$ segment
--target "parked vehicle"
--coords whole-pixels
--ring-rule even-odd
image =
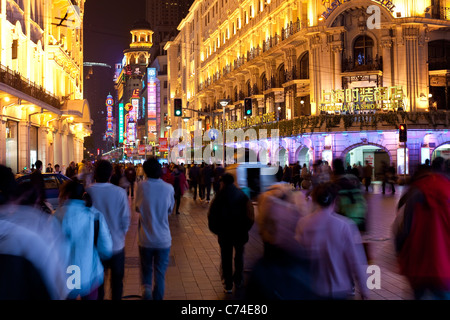
[[[44,179],[45,189],[46,200],[51,204],[54,209],[58,208],[59,201],[58,196],[59,198],[59,193],[61,185],[66,181],[71,179],[66,176],[60,173],[42,173]],[[16,174],[16,180],[19,184],[25,182],[30,181],[31,174],[21,174]]]

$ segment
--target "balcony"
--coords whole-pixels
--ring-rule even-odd
[[[7,67],[0,65],[0,82],[30,96],[58,109],[62,108],[60,100],[49,92],[45,90],[42,86],[39,86],[34,83],[23,77],[18,73],[13,71]]]
[[[369,71],[378,70],[382,71],[383,69],[383,64],[382,57],[375,56],[377,57],[375,59],[369,57],[361,64],[357,61],[351,57],[343,59],[342,64],[342,72],[350,72]]]

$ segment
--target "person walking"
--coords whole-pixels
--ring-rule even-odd
[[[129,163],[126,168],[124,174],[129,183],[129,185],[127,189],[127,195],[132,197],[131,198],[135,197],[134,196],[134,192],[136,179],[136,170],[134,165],[132,164],[134,163]]]
[[[0,294],[0,300],[65,300],[70,292],[67,285],[67,268],[69,264],[69,247],[58,221],[53,215],[49,215],[27,205],[21,205],[17,198],[23,195],[23,188],[21,191],[10,168],[0,164]],[[27,186],[33,186],[30,182]]]
[[[239,288],[243,285],[244,255],[244,247],[249,239],[249,231],[253,225],[255,217],[253,205],[251,201],[243,191],[236,187],[233,175],[226,173],[222,176],[222,186],[219,192],[214,198],[210,206],[208,214],[208,226],[211,232],[217,235],[221,253],[221,268],[223,280],[225,285],[224,290],[227,293],[232,293],[233,283]],[[233,248],[234,250],[234,274],[233,271]]]
[[[309,213],[308,207],[309,203],[306,199],[304,193],[295,191],[290,184],[280,183],[269,186],[258,198],[258,213],[256,217],[256,221],[263,245],[263,256],[255,263],[246,287],[246,299],[253,300],[305,300],[317,298],[312,290],[310,272],[308,261],[299,250],[299,245],[295,238],[296,225],[301,217]]]
[[[71,161],[69,165],[69,167],[67,167],[65,174],[68,178],[72,178],[76,176],[77,174],[77,169],[76,165],[74,161]]]
[[[193,190],[193,200],[196,201],[197,197],[197,191],[199,183],[199,167],[196,165],[198,164],[193,163],[189,170],[189,173],[190,185]]]
[[[43,164],[41,160],[37,160],[35,163],[36,167],[36,169],[30,176],[30,180],[34,187],[37,191],[38,196],[37,203],[37,207],[47,213],[52,214],[54,210],[52,206],[46,200],[45,185],[44,178],[42,174]]]
[[[368,289],[366,285],[366,274],[367,260],[364,253],[361,237],[355,224],[349,219],[334,212],[338,188],[335,184],[328,182],[317,186],[312,192],[313,210],[311,214],[301,218],[297,225],[296,238],[303,251],[310,261],[312,283],[312,288],[315,294],[324,299],[331,299],[344,300],[354,295],[354,283],[358,285],[362,299],[366,299],[368,295]]]
[[[174,168],[172,173],[173,177],[174,196],[175,198],[175,210],[176,214],[180,214],[179,210],[181,202],[181,199],[184,194],[185,191],[188,187],[186,178],[180,166],[176,165]]]
[[[136,178],[137,182],[144,180],[145,176],[145,175],[142,164],[140,162],[137,166],[136,171]]]
[[[90,196],[86,193],[82,184],[76,178],[65,182],[61,189],[60,194],[61,204],[55,212],[55,216],[61,222],[62,230],[70,244],[70,256],[69,265],[75,266],[79,267],[80,282],[79,286],[74,286],[67,299],[73,300],[79,297],[84,300],[96,300],[98,296],[98,289],[104,280],[104,270],[100,259],[106,260],[110,258],[113,252],[113,244],[110,231],[106,221],[102,213],[93,207]]]
[[[297,186],[298,184],[300,188],[300,183],[299,185],[300,179],[301,169],[299,161],[297,161],[293,167],[292,172],[292,177],[294,188],[295,189],[297,189]]]
[[[397,258],[401,274],[407,278],[413,290],[415,300],[424,299],[450,300],[450,177],[436,166],[431,170],[426,170],[415,176],[408,189],[400,199],[398,205],[398,213],[393,228]]]
[[[165,286],[165,276],[169,261],[169,256],[172,240],[169,224],[168,216],[172,213],[175,201],[174,196],[174,189],[172,185],[166,182],[161,179],[162,173],[161,165],[156,158],[151,157],[142,164],[148,180],[141,181],[137,186],[135,201],[135,207],[136,211],[139,215],[139,221],[138,242],[141,265],[142,289],[142,298],[145,300],[162,300],[164,296]]]
[[[124,189],[110,183],[113,170],[112,164],[106,160],[100,160],[96,162],[94,170],[94,183],[86,190],[93,202],[93,206],[103,214],[111,232],[113,245],[112,248],[112,256],[107,260],[102,260],[103,268],[111,271],[110,287],[112,292],[111,296],[113,300],[121,300],[123,292],[123,281],[125,270],[125,238],[130,225],[131,215],[127,194]],[[99,287],[98,300],[103,300],[105,295],[104,288],[104,283]]]
[[[218,192],[219,192],[220,188],[221,179],[225,171],[224,167],[219,163],[220,164],[216,164],[214,169],[213,176],[213,190],[215,196]]]
[[[373,167],[370,165],[369,161],[366,161],[365,164],[366,164],[363,168],[363,172],[364,184],[366,192],[368,192],[371,184],[373,171]]]
[[[385,194],[386,184],[390,184],[391,188],[391,193],[395,195],[395,188],[396,178],[395,167],[393,166],[388,166],[386,162],[383,162],[382,165],[383,178],[382,187],[382,194]]]

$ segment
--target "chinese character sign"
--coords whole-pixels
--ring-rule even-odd
[[[352,88],[332,90],[330,92],[322,91],[322,100],[319,107],[319,111],[330,112],[340,111],[345,112],[353,112],[357,110],[397,110],[404,107],[403,100],[405,97],[402,86],[393,86],[391,87],[368,87]]]

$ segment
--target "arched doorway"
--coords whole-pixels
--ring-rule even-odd
[[[342,154],[342,159],[346,168],[349,166],[353,168],[354,166],[359,167],[359,166],[364,167],[367,161],[373,168],[373,172],[372,176],[373,180],[382,180],[383,174],[383,163],[389,166],[393,164],[388,150],[381,146],[375,145],[355,145],[346,149]]]
[[[297,152],[297,156],[296,158],[302,168],[305,163],[306,165],[309,170],[313,160],[312,151],[307,147],[301,147]]]
[[[448,142],[441,145],[435,149],[434,150],[431,157],[431,161],[432,161],[437,157],[441,157],[445,159],[446,160],[450,159],[450,142]]]
[[[285,165],[288,165],[289,167],[289,161],[288,152],[285,148],[280,146],[278,153],[279,165],[284,168]]]

